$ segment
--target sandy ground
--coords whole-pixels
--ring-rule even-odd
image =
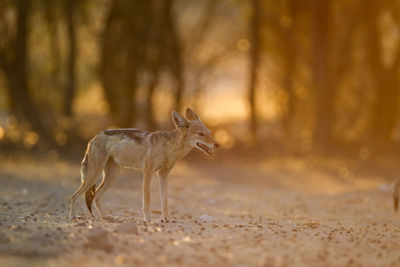
[[[303,159],[269,159],[264,161],[250,162],[226,159],[222,161],[212,157],[200,161],[180,162],[171,173],[169,183],[169,197],[170,223],[160,223],[159,212],[158,180],[153,180],[152,197],[153,223],[143,224],[140,210],[141,202],[141,175],[133,170],[123,170],[118,184],[104,195],[104,206],[110,216],[107,220],[91,219],[84,207],[84,200],[80,200],[79,219],[67,220],[67,208],[68,198],[79,185],[79,165],[62,161],[47,162],[43,160],[21,159],[17,161],[1,158],[0,165],[0,266],[91,266],[132,265],[227,266],[400,266],[400,216],[393,213],[389,186],[390,177],[362,171],[357,164],[346,164],[332,160],[319,169],[317,160]]]

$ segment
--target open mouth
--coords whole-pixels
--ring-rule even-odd
[[[213,151],[213,150],[208,147],[207,146],[202,144],[198,142],[196,143],[197,147],[201,148],[201,150],[205,152],[207,155],[211,155]]]

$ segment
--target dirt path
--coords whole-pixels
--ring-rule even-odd
[[[400,216],[393,214],[388,183],[378,176],[360,177],[349,167],[332,164],[332,169],[319,170],[300,160],[273,160],[250,164],[226,161],[213,164],[214,160],[195,163],[181,163],[172,171],[169,186],[169,203],[171,218],[170,223],[159,223],[159,213],[158,181],[154,178],[152,190],[153,223],[145,225],[142,221],[140,209],[141,181],[140,175],[134,171],[124,170],[117,185],[104,195],[104,205],[110,216],[106,221],[90,219],[80,201],[82,217],[71,221],[67,219],[67,200],[79,184],[79,165],[62,162],[21,161],[15,162],[2,159],[0,172],[0,266],[90,266],[131,265],[234,266],[400,266]]]

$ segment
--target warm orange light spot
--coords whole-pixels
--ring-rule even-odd
[[[250,47],[250,43],[247,39],[243,38],[241,39],[240,39],[236,42],[236,46],[238,50],[244,52],[248,51]]]
[[[227,88],[226,91],[221,90],[219,93],[210,94],[206,97],[200,101],[202,105],[203,109],[200,113],[201,113],[201,118],[207,122],[207,125],[214,126],[219,124],[223,124],[234,123],[240,121],[245,120],[248,115],[248,103],[240,95],[235,92],[230,91]]]
[[[295,93],[298,98],[303,99],[307,97],[308,96],[308,92],[306,87],[302,86],[296,86],[294,89]]]
[[[67,139],[68,139],[66,134],[62,132],[58,132],[60,133],[57,133],[56,137],[56,141],[58,145],[63,146],[67,143]]]
[[[281,97],[280,93],[277,96],[275,91],[270,90],[258,90],[258,96],[256,100],[256,104],[259,118],[261,118],[267,120],[271,120],[273,119],[279,114],[280,110],[280,102],[277,102],[276,99]],[[284,100],[284,96],[282,96],[282,100]],[[250,110],[250,106],[249,104],[249,108]]]
[[[0,141],[4,136],[4,130],[0,125]]]
[[[17,121],[15,117],[16,116],[10,115],[12,116],[8,116],[5,122],[7,128],[12,129],[16,128],[17,126]]]
[[[283,103],[284,103],[288,102],[289,98],[289,95],[287,91],[282,89],[279,89],[276,94],[278,102]]]
[[[33,131],[31,131],[25,136],[24,141],[24,146],[29,149],[33,147],[39,140],[39,137],[37,133]]]
[[[290,17],[286,16],[282,16],[280,19],[280,23],[283,28],[290,28],[292,25],[292,19]]]
[[[80,96],[75,99],[73,105],[74,112],[78,114],[85,115],[93,114],[95,112],[100,113],[98,114],[106,113],[108,105],[104,105],[105,99],[103,92],[102,85],[98,82],[94,82],[84,91],[80,93]]]

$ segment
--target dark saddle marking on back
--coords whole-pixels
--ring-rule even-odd
[[[115,129],[111,130],[105,130],[104,132],[105,134],[110,136],[114,135],[118,135],[129,138],[133,140],[137,143],[139,144],[143,142],[146,137],[149,133],[149,132],[136,129]]]
[[[172,136],[171,133],[167,132],[163,132],[159,131],[151,134],[150,139],[151,144],[154,145],[158,142],[162,140],[162,139],[171,140]]]

